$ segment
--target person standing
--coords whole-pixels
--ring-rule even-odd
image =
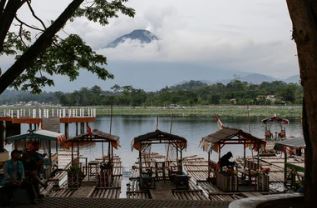
[[[33,142],[28,143],[27,149],[24,153],[22,158],[25,169],[26,178],[33,186],[35,190],[36,194],[38,198],[42,198],[44,196],[40,194],[40,189],[39,185],[41,185],[46,188],[46,184],[41,181],[40,176],[41,169],[43,168],[43,155],[39,153],[38,154],[39,146],[39,142],[35,141],[31,141]]]

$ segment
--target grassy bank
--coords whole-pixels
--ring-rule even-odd
[[[210,116],[216,114],[220,115],[222,117],[269,117],[275,114],[279,116],[288,118],[301,119],[302,107],[300,106],[251,106],[223,105],[213,105],[211,106],[204,106],[182,107],[177,108],[157,107],[141,107],[119,106],[113,106],[113,115],[124,115],[147,116],[169,116],[173,114],[175,116]],[[97,106],[97,116],[110,115],[110,106]]]

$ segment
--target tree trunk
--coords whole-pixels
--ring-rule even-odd
[[[4,1],[1,1],[0,9],[2,10],[3,9],[0,14],[0,52],[2,52],[3,48],[4,41],[7,34],[13,21],[18,10],[25,2],[25,0],[21,1],[13,0],[9,0],[6,5],[4,4],[7,3],[3,0]]]
[[[31,66],[36,58],[37,58],[51,45],[53,38],[56,34],[65,24],[73,15],[76,10],[81,4],[85,0],[73,0],[58,18],[54,22],[50,27],[45,30],[45,31],[35,42],[12,66],[0,77],[0,94],[21,74],[22,74],[24,70]]]
[[[298,58],[299,62],[301,81],[304,91],[303,116],[303,128],[306,145],[305,160],[305,185],[304,189],[305,199],[305,207],[311,207],[317,204],[317,136],[317,96],[315,96],[317,85],[317,2],[314,0],[286,0],[293,25],[293,37],[297,45]]]

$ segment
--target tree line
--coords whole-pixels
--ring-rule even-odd
[[[257,105],[286,104],[302,104],[303,91],[301,86],[299,84],[291,83],[285,83],[281,81],[268,82],[264,82],[260,84],[252,84],[238,80],[234,80],[226,84],[219,83],[213,84],[208,84],[198,81],[191,81],[178,85],[170,87],[166,87],[156,92],[147,92],[142,89],[137,89],[131,86],[123,86],[115,85],[109,90],[104,91],[98,85],[91,88],[81,88],[80,90],[69,93],[56,92],[55,95],[60,104],[65,106],[94,105],[113,105],[136,106],[164,106],[174,104],[185,106],[219,104]]]
[[[68,93],[62,92],[48,93],[44,92],[38,95],[34,95],[26,92],[7,91],[0,96],[0,104],[12,104],[22,102],[36,101],[45,103],[60,104],[66,106],[112,105],[133,106],[166,106],[172,104],[185,106],[200,105],[223,104],[252,105],[294,104],[302,104],[303,90],[299,84],[281,82],[283,81],[265,82],[258,84],[252,84],[238,80],[234,80],[226,84],[221,83],[209,84],[199,81],[191,81],[181,84],[164,88],[155,92],[147,92],[142,89],[137,89],[131,86],[123,86],[115,85],[109,90],[103,90],[98,85],[91,88],[84,88]]]

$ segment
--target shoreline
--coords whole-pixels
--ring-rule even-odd
[[[271,117],[275,115],[289,119],[297,120],[301,120],[302,114],[302,106],[248,106],[226,105],[214,105],[212,106],[198,106],[173,108],[163,107],[145,106],[147,107],[139,106],[134,107],[128,106],[113,106],[112,115],[117,116],[162,116],[189,117],[209,117],[217,114],[222,118],[230,119],[245,118],[264,118]],[[111,106],[95,106],[97,112],[97,116],[109,116],[111,113]]]
[[[145,116],[188,117],[207,117],[209,118],[217,114],[224,119],[244,119],[257,118],[262,119],[270,117],[276,115],[284,118],[296,120],[301,120],[302,114],[302,106],[300,105],[281,106],[279,105],[272,106],[250,105],[208,105],[204,106],[178,106],[174,107],[154,106],[113,106],[112,113],[113,116]],[[0,111],[3,111],[5,109],[39,109],[53,109],[60,108],[58,109],[85,108],[95,108],[97,116],[111,116],[111,106],[60,106],[44,105],[42,106],[1,106]]]

